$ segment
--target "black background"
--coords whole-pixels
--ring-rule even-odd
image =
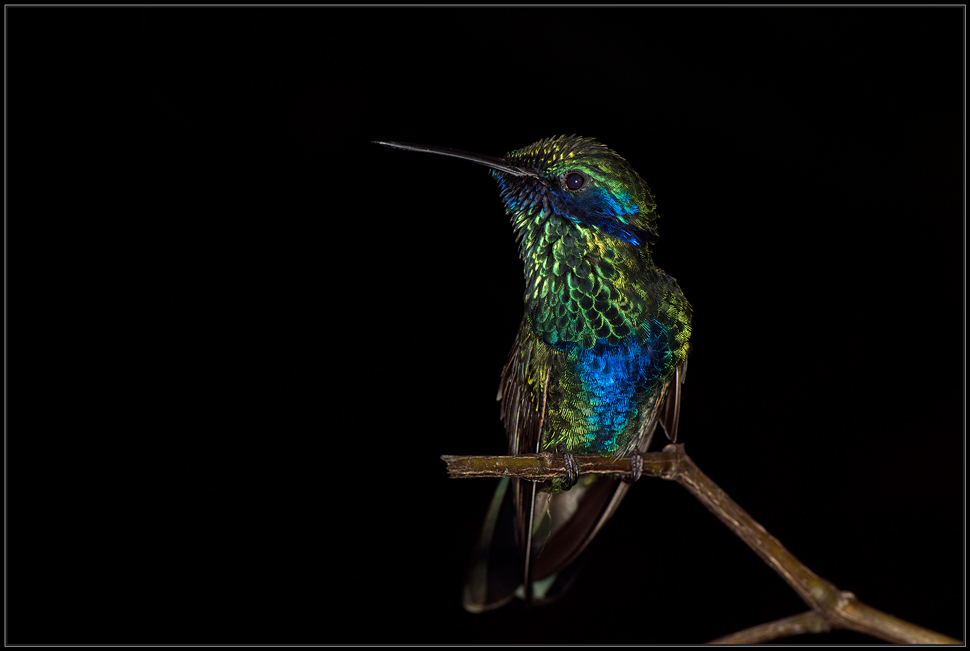
[[[783,581],[676,484],[642,479],[601,534],[575,588],[558,604],[531,610],[517,604],[476,617],[459,606],[466,564],[494,485],[489,481],[448,481],[439,454],[503,454],[506,445],[494,393],[521,314],[522,273],[512,233],[487,170],[460,161],[379,148],[372,139],[420,142],[498,155],[548,136],[574,133],[598,138],[627,158],[653,188],[662,219],[655,261],[677,278],[694,308],[693,346],[680,435],[698,465],[813,570],[877,608],[944,634],[964,638],[963,255],[963,8],[103,9],[7,9],[9,238],[8,641],[14,643],[696,643],[806,609]],[[839,632],[796,642],[872,642],[862,635]]]

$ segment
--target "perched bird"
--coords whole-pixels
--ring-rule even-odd
[[[502,480],[490,507],[465,588],[464,607],[474,613],[501,606],[517,595],[533,603],[551,602],[569,586],[589,542],[612,515],[640,468],[630,478],[593,475],[577,478],[572,454],[598,454],[617,458],[644,453],[659,422],[670,440],[676,440],[681,389],[686,369],[692,310],[675,280],[653,264],[650,247],[657,241],[657,208],[651,191],[625,159],[593,139],[566,136],[543,140],[500,158],[437,147],[390,142],[377,143],[395,148],[456,157],[490,167],[516,234],[526,282],[523,320],[502,375],[499,397],[511,455],[547,452],[564,455],[571,477],[541,484],[513,478]]]

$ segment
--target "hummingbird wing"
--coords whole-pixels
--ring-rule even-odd
[[[531,523],[537,491],[535,483],[512,478],[503,478],[492,500],[473,558],[462,601],[466,610],[477,613],[497,608],[508,602],[523,585],[523,549],[530,545],[527,539],[531,532]],[[538,453],[540,444],[545,390],[549,376],[548,359],[538,360],[535,340],[528,328],[528,320],[524,318],[504,369],[497,397],[501,402],[501,413],[509,440],[510,455]]]
[[[687,359],[675,370],[674,376],[666,387],[666,393],[659,408],[660,416],[660,423],[671,443],[676,443],[679,424],[681,388],[685,381],[687,368]]]
[[[477,613],[500,607],[512,599],[523,584],[522,563],[522,550],[526,544],[523,534],[529,530],[519,513],[533,502],[535,484],[514,478],[503,478],[500,482],[489,508],[473,557],[463,595],[463,607],[470,612]],[[501,403],[501,416],[506,426],[511,454],[537,453],[540,440],[542,417],[538,407],[541,396],[528,381],[522,381],[524,369],[533,368],[534,340],[525,330],[528,321],[524,318],[502,375],[497,398]]]
[[[536,338],[531,330],[528,318],[524,316],[507,362],[503,370],[497,399],[501,401],[501,414],[509,440],[510,453],[514,455],[538,453],[541,441],[541,431],[544,419],[549,378],[556,372],[556,358],[536,346]]]

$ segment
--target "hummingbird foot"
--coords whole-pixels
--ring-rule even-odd
[[[578,481],[579,475],[579,468],[574,456],[572,453],[565,449],[565,445],[561,445],[557,451],[563,456],[563,463],[567,472],[567,477],[561,482],[562,490],[568,490],[574,486]]]
[[[617,475],[617,478],[626,483],[633,483],[639,480],[642,474],[643,462],[642,452],[635,451],[630,454],[631,466],[632,468],[630,474],[621,474]]]

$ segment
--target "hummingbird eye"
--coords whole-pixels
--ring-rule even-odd
[[[574,191],[582,188],[586,182],[586,178],[581,174],[577,172],[571,172],[566,175],[564,181],[567,188]]]

